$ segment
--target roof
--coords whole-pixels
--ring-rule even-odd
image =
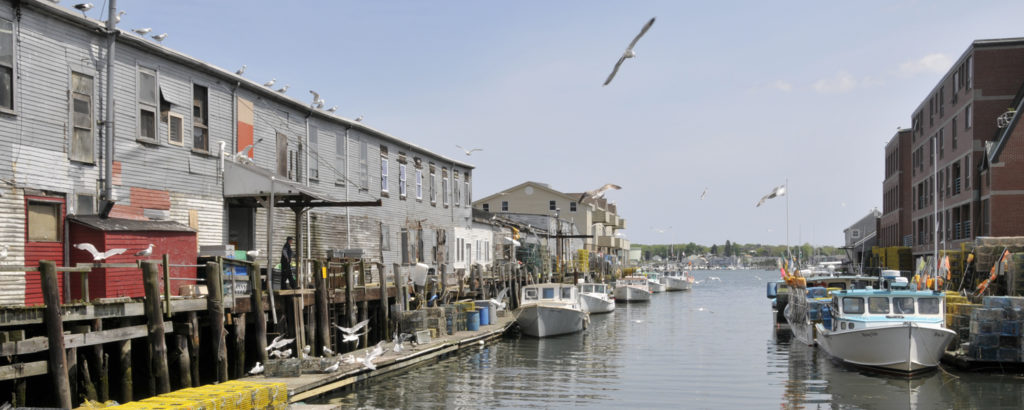
[[[294,99],[256,82],[236,74],[231,71],[218,67],[162,45],[148,41],[121,29],[117,29],[117,43],[127,44],[151,54],[160,56],[221,79],[229,83],[236,83],[241,88],[260,95],[264,99],[279,103],[300,111],[307,111],[322,120],[336,123],[350,129],[362,131],[390,142],[410,151],[428,154],[450,163],[469,169],[474,169],[474,166],[433,152],[361,123],[321,110],[313,109],[305,102]],[[25,5],[88,30],[102,35],[106,33],[105,22],[88,18],[63,7],[57,6],[55,2],[35,0],[37,1],[22,1]]]
[[[554,189],[548,184],[532,181],[526,181],[524,182],[499,192],[474,201],[474,203],[481,203],[489,201],[498,196],[529,186],[541,189],[573,201],[577,200],[581,194],[573,194],[561,192]]]
[[[196,232],[187,225],[172,221],[135,220],[118,218],[102,218],[97,215],[72,215],[67,218],[70,222],[81,224],[96,230],[107,232],[150,231],[177,232]]]

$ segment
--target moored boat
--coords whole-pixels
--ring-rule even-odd
[[[615,310],[615,299],[609,296],[609,285],[602,283],[582,283],[579,285],[580,291],[580,298],[582,303],[583,309],[589,313],[606,313]]]
[[[688,271],[675,271],[671,272],[667,272],[664,276],[661,277],[661,282],[665,287],[665,291],[680,291],[693,289],[692,288],[695,279],[690,275]]]
[[[516,311],[516,321],[523,333],[530,336],[539,337],[546,337],[578,332],[584,330],[589,320],[589,313],[583,310],[578,290],[574,285],[557,283],[543,283],[524,286],[521,292],[522,305]]]
[[[651,295],[649,288],[648,281],[645,277],[635,276],[628,276],[620,279],[615,283],[614,295],[617,302],[643,302],[650,301]]]
[[[648,281],[648,285],[650,292],[655,293],[665,292],[665,286],[660,279],[661,277],[659,273],[652,272],[644,273]]]

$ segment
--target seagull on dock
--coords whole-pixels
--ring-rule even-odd
[[[352,364],[356,362],[356,358],[352,354],[348,354],[343,356],[339,359],[339,362],[343,362],[347,364]]]
[[[334,353],[329,347],[325,346],[324,346],[322,350],[323,354],[326,356],[331,356],[335,355],[335,351]]]
[[[455,146],[464,152],[466,156],[471,156],[473,152],[479,151],[483,151],[483,149],[481,148],[476,148],[468,149],[464,148],[459,145]]]
[[[405,349],[403,345],[405,342],[410,340],[414,335],[407,333],[401,333],[395,332],[395,337],[394,335],[395,343],[393,350],[395,353],[399,353]]]
[[[257,375],[263,372],[264,371],[264,367],[260,362],[256,362],[255,366],[248,372],[251,375]]]
[[[98,251],[95,246],[89,243],[81,243],[73,245],[76,249],[87,251],[93,256],[93,261],[103,261],[110,257],[123,253],[128,250],[124,248],[117,248],[108,250],[104,252]]]
[[[309,345],[305,345],[303,349],[303,354],[305,355],[309,355],[311,351],[311,346]]]
[[[595,199],[599,199],[603,197],[605,191],[612,189],[616,190],[620,190],[621,186],[615,184],[607,183],[601,187],[596,189],[584,192],[580,197],[576,203],[582,203],[584,199],[588,198]]]
[[[149,244],[149,246],[145,249],[139,251],[135,253],[135,256],[142,256],[144,257],[152,255],[153,251],[153,244]]]
[[[655,18],[653,16],[642,28],[639,34],[636,35],[615,65],[612,71],[602,86],[607,86],[612,81],[623,62],[629,58],[634,58],[637,54],[632,50],[642,36],[648,31],[655,22]]]
[[[340,361],[336,361],[335,363],[328,367],[324,369],[324,372],[328,373],[332,373],[338,370],[338,369],[340,365]]]

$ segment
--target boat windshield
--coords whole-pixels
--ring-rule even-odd
[[[556,290],[553,288],[542,288],[542,299],[553,299],[555,294],[554,291]]]
[[[525,299],[528,300],[536,300],[537,298],[537,294],[536,289],[526,289],[525,292]]]
[[[930,298],[919,298],[918,301],[919,312],[922,314],[936,314],[940,313],[940,302],[938,298],[928,297]]]
[[[868,302],[869,313],[876,314],[888,314],[890,311],[890,302],[888,297],[869,297]]]
[[[581,287],[581,292],[584,293],[592,293],[595,291],[594,287],[595,289],[594,285],[584,285],[582,286]]]
[[[915,314],[914,302],[914,298],[910,297],[894,297],[893,300],[893,307],[894,313],[899,314]]]
[[[564,299],[571,299],[572,297],[572,288],[570,287],[565,287],[561,288],[561,298]]]
[[[842,312],[846,314],[864,314],[864,302],[863,298],[857,297],[846,297],[842,299]]]

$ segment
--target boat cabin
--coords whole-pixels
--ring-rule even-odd
[[[577,288],[571,284],[551,283],[529,285],[523,288],[522,293],[522,299],[524,304],[550,301],[551,302],[564,302],[575,303],[578,298]]]
[[[609,294],[609,288],[607,284],[601,283],[584,283],[580,285],[580,293],[598,293]]]
[[[904,290],[860,290],[839,292],[833,295],[830,308],[834,315],[834,321],[829,320],[829,313],[825,314],[825,326],[837,330],[851,330],[864,327],[870,328],[874,324],[883,324],[889,322],[904,322],[908,321],[933,323],[944,323],[944,295],[940,292]]]
[[[631,276],[627,276],[629,277],[624,277],[618,281],[617,280],[617,285],[636,286],[640,286],[645,287],[648,285],[648,281],[645,277]]]

